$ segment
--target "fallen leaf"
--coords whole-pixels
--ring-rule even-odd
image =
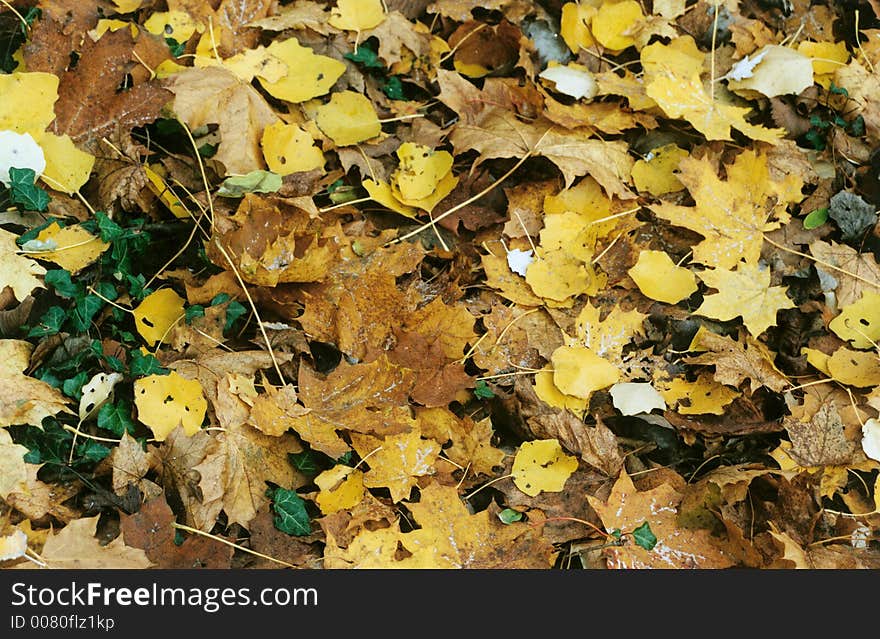
[[[151,375],[135,380],[134,385],[135,402],[139,420],[150,428],[156,441],[164,441],[168,434],[178,426],[182,426],[186,435],[190,436],[199,431],[207,409],[207,405],[201,385],[198,380],[188,379],[173,371],[166,375]]]
[[[702,304],[693,312],[697,314],[726,321],[742,316],[743,323],[753,337],[759,337],[768,327],[776,325],[776,314],[780,309],[795,307],[794,302],[787,296],[785,287],[770,286],[770,269],[748,264],[739,264],[736,271],[717,269],[702,271],[699,275],[706,284],[718,290],[718,293],[705,296]]]
[[[670,484],[664,483],[648,491],[638,491],[627,473],[622,470],[606,501],[587,494],[587,499],[601,519],[606,531],[611,532],[615,530],[629,533],[646,522],[658,541],[651,551],[633,542],[620,546],[613,545],[603,550],[608,568],[615,569],[640,568],[673,568],[677,569],[724,568],[730,567],[733,563],[726,553],[713,543],[711,534],[706,530],[688,530],[677,525],[676,517],[682,497]]]
[[[558,492],[563,490],[567,479],[577,468],[578,464],[577,459],[564,453],[558,441],[554,439],[529,441],[521,444],[515,456],[511,473],[515,485],[524,493],[533,497],[542,492]]]
[[[41,559],[50,567],[56,569],[144,569],[154,566],[142,549],[127,546],[121,535],[106,545],[102,545],[99,539],[95,537],[99,516],[73,520],[58,532],[48,536],[42,550]],[[29,564],[15,566],[21,568],[32,568],[37,566]]]

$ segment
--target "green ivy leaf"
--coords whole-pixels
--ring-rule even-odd
[[[378,52],[365,44],[360,44],[354,52],[344,54],[344,58],[361,65],[368,70],[384,70],[386,65],[379,59]]]
[[[78,299],[70,316],[71,328],[77,333],[84,333],[89,331],[93,317],[104,306],[105,302],[98,296],[90,294]]]
[[[79,283],[73,283],[70,272],[64,269],[54,269],[47,271],[44,277],[45,284],[54,288],[58,295],[67,298],[74,298],[80,296],[84,290],[83,286]]]
[[[190,324],[195,319],[200,317],[204,317],[205,313],[204,306],[195,304],[190,306],[185,309],[185,320],[186,324]]]
[[[126,235],[126,230],[108,217],[105,213],[99,211],[95,213],[95,219],[97,223],[97,228],[103,241],[108,243],[116,241],[122,238]]]
[[[93,463],[100,461],[109,455],[110,449],[104,445],[92,440],[87,439],[76,445],[75,456],[80,462]]]
[[[13,167],[9,169],[9,176],[10,180],[9,187],[13,203],[20,205],[26,210],[43,212],[47,209],[50,199],[47,193],[41,188],[35,184],[36,178],[36,172],[32,169],[21,169]]]
[[[475,397],[482,399],[490,399],[496,396],[485,380],[477,380],[474,392]]]
[[[25,462],[34,464],[55,463],[67,465],[73,435],[62,428],[60,424],[53,418],[45,418],[42,423],[42,429],[35,426],[12,426],[8,428],[14,442],[27,448],[29,452],[24,455]]]
[[[155,357],[149,354],[143,355],[139,349],[132,349],[130,352],[129,371],[132,377],[144,376],[158,374],[169,374],[169,369],[163,368]]]
[[[404,87],[399,77],[393,76],[388,78],[382,87],[382,91],[391,99],[396,100],[407,100],[406,96],[404,92]]]
[[[131,416],[131,406],[126,400],[117,400],[116,402],[104,404],[99,410],[97,417],[97,423],[98,427],[107,430],[120,437],[126,432],[133,434],[135,430],[135,424]]]
[[[654,548],[658,540],[651,530],[649,523],[647,521],[632,531],[632,533],[635,543],[639,546],[649,551]]]
[[[58,333],[67,317],[66,311],[62,308],[58,306],[51,306],[41,318],[38,325],[30,328],[27,337],[43,337],[53,335]]]
[[[85,371],[80,371],[77,375],[64,381],[62,385],[62,390],[64,394],[78,401],[81,399],[82,395],[81,388],[90,378],[89,374]]]
[[[275,527],[281,531],[294,536],[304,536],[311,533],[311,527],[305,501],[294,491],[281,488],[277,488],[272,494]]]
[[[290,461],[295,468],[302,473],[308,476],[313,476],[318,474],[322,468],[316,453],[310,450],[306,450],[300,453],[290,453],[288,456]]]
[[[175,38],[166,37],[164,39],[169,48],[172,55],[176,58],[180,57],[185,51],[186,43],[179,43]]]
[[[224,332],[230,330],[237,319],[247,313],[247,308],[235,300],[229,303],[226,309],[226,320],[224,328]]]

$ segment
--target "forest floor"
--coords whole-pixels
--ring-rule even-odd
[[[880,568],[880,224],[880,7],[875,0],[811,4],[809,0],[587,0],[567,3],[518,0],[295,0],[98,0],[0,1],[0,567],[208,568]]]

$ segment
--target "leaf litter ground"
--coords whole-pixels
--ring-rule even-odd
[[[215,568],[874,568],[880,566],[880,265],[880,102],[880,21],[873,1],[846,8],[797,0],[791,3],[601,0],[577,3],[341,0],[336,1],[3,1],[0,12],[0,395],[0,561],[4,567]]]

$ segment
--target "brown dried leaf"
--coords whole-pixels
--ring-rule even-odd
[[[120,527],[127,544],[131,547],[142,549],[157,569],[229,568],[234,549],[230,546],[206,537],[195,535],[187,537],[180,545],[175,544],[174,514],[162,494],[144,503],[138,512],[132,515],[120,514]]]

